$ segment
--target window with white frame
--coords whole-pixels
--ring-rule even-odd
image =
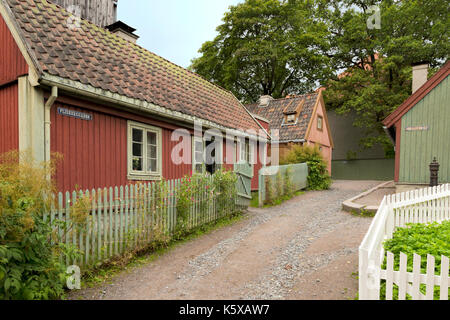
[[[192,157],[193,173],[203,173],[205,169],[204,162],[204,142],[203,138],[199,137],[193,137],[193,142],[192,147],[193,145]]]
[[[247,138],[246,137],[244,141],[243,139],[239,141],[240,147],[240,162],[243,163],[247,163],[252,164],[253,162],[253,146],[249,139]]]
[[[156,127],[151,126],[140,123],[129,121],[128,124],[128,171],[129,179],[133,180],[134,179],[144,180],[149,179],[157,179],[161,178],[162,166],[162,138],[161,129]]]
[[[317,121],[317,129],[321,131],[323,130],[323,118],[322,116],[318,116]]]
[[[287,115],[286,119],[286,123],[289,124],[294,124],[296,121],[296,114],[291,114]]]
[[[206,171],[212,174],[216,171],[220,169],[222,165],[222,151],[223,145],[220,140],[213,137],[208,141],[206,141],[202,138],[198,137],[193,137],[193,153],[192,151],[193,158],[192,162],[193,168],[193,173],[203,173]]]

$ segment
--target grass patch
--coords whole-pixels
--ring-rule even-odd
[[[84,273],[81,280],[81,289],[92,288],[104,284],[110,284],[115,277],[119,274],[137,267],[145,265],[155,260],[174,249],[180,245],[204,235],[247,218],[247,215],[242,213],[238,213],[233,215],[222,218],[214,222],[209,223],[192,230],[189,234],[180,239],[170,241],[166,243],[157,243],[151,244],[145,249],[135,252],[131,252],[99,267],[95,269],[89,270]]]
[[[305,194],[305,191],[299,191],[295,192],[290,196],[286,195],[281,197],[274,200],[272,204],[267,204],[262,207],[264,208],[274,207],[280,205],[284,202],[298,196]],[[250,207],[257,208],[259,207],[259,197],[258,192],[252,192],[252,198],[250,203]]]
[[[355,210],[351,210],[351,214],[354,216],[361,217],[369,218],[373,218],[376,214],[377,213],[371,212],[369,211],[363,208],[364,209],[358,210],[360,211]]]

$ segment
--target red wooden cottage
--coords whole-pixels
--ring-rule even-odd
[[[231,93],[207,81],[198,75],[180,67],[152,53],[137,45],[133,29],[120,22],[104,28],[83,19],[77,21],[63,8],[45,0],[0,0],[0,153],[12,150],[31,150],[36,160],[48,160],[52,152],[63,154],[63,160],[57,169],[56,180],[60,191],[71,191],[76,187],[88,189],[122,185],[135,182],[178,178],[196,171],[215,171],[220,164],[227,169],[233,169],[233,164],[240,160],[252,163],[256,174],[262,166],[259,147],[263,148],[269,137],[263,127]],[[217,159],[213,165],[203,165],[207,148],[213,140],[194,135],[194,125],[202,124],[202,132],[211,129],[229,137],[222,142],[216,138],[212,155]],[[251,185],[257,187],[257,173]],[[263,141],[256,148],[256,140]]]

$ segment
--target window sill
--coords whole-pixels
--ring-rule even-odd
[[[148,175],[130,174],[126,176],[129,181],[158,181],[162,180],[162,178],[160,174]]]

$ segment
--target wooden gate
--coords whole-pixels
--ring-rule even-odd
[[[253,168],[252,164],[246,163],[240,163],[234,165],[234,170],[238,178],[237,181],[237,192],[238,196],[236,201],[237,205],[248,207],[250,203],[252,197],[251,192],[251,182],[254,175]]]

